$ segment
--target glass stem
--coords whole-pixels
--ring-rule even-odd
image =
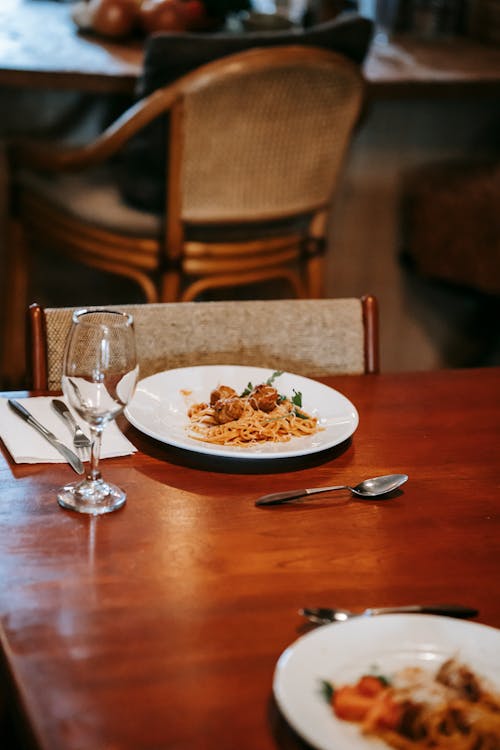
[[[91,443],[90,464],[89,473],[87,477],[88,481],[97,481],[101,479],[101,475],[99,465],[103,428],[90,427],[91,437]]]

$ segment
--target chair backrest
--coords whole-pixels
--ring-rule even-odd
[[[365,58],[372,40],[375,22],[354,12],[345,12],[328,20],[305,27],[294,27],[285,30],[245,31],[239,34],[233,31],[223,32],[159,32],[147,38],[145,44],[144,64],[137,86],[137,96],[141,98],[166,85],[171,83],[187,73],[211,61],[249,49],[260,47],[300,45],[322,48],[340,53],[360,65]]]
[[[373,22],[354,13],[343,13],[333,19],[305,28],[295,28],[283,31],[210,33],[157,33],[146,40],[143,70],[137,88],[137,97],[142,98],[178,80],[187,74],[215,60],[251,49],[297,45],[334,51],[357,64],[361,64],[369,49],[373,34]],[[157,157],[166,149],[167,133],[166,122],[156,121],[134,136],[133,143],[128,144],[124,157],[126,167],[120,179],[123,193],[131,204],[137,207],[163,212],[165,204],[165,164]],[[226,123],[222,131],[226,134]]]
[[[109,306],[109,309],[125,310],[134,316],[139,364],[141,377],[175,367],[215,364],[235,364],[267,367],[274,370],[279,369],[314,377],[342,374],[374,373],[378,371],[378,323],[377,300],[372,297],[314,300],[268,300],[174,303]],[[42,308],[34,303],[29,310],[30,352],[33,389],[60,390],[64,349],[74,308]]]
[[[309,214],[329,205],[364,97],[364,82],[358,66],[337,53],[303,45],[250,50],[209,63],[183,79],[178,100],[171,110],[169,211],[174,214],[172,202],[178,200],[181,207],[181,219],[190,223],[260,222],[300,214]]]

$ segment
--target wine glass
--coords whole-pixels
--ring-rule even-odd
[[[90,468],[84,480],[67,484],[59,490],[57,498],[60,505],[83,513],[98,515],[116,510],[125,503],[126,493],[118,487],[102,480],[99,465],[102,434],[105,426],[120,414],[133,396],[138,376],[138,366],[136,360],[135,340],[132,316],[123,312],[100,309],[96,310],[81,310],[74,312],[65,350],[62,380],[62,389],[69,404],[90,427],[91,437]]]

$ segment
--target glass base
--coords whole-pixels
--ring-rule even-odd
[[[98,515],[114,511],[120,508],[124,505],[126,498],[126,493],[115,485],[105,482],[101,479],[94,481],[86,479],[82,481],[68,484],[60,489],[57,496],[58,502],[62,507],[82,513],[94,515]]]

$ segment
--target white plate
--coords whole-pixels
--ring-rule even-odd
[[[500,669],[500,630],[476,623],[444,617],[412,614],[408,615],[385,615],[351,620],[345,623],[322,626],[299,639],[283,652],[277,663],[273,684],[274,695],[281,711],[291,726],[308,742],[318,750],[387,750],[389,745],[376,738],[365,738],[355,724],[337,719],[321,693],[321,680],[326,680],[334,685],[354,682],[363,674],[375,667],[383,674],[389,676],[396,671],[408,666],[419,666],[436,671],[443,661],[451,657],[457,657],[499,689]]]
[[[137,429],[151,437],[174,446],[196,452],[236,458],[255,459],[271,459],[298,456],[321,451],[341,443],[353,434],[359,422],[357,410],[350,401],[334,389],[304,377],[284,372],[273,383],[281,394],[292,396],[294,389],[302,393],[302,404],[305,411],[318,418],[321,430],[314,435],[292,439],[285,443],[270,443],[249,447],[218,446],[194,440],[187,435],[188,422],[187,409],[192,404],[209,400],[210,393],[218,384],[225,384],[240,392],[251,382],[256,385],[266,381],[272,373],[270,369],[229,365],[216,365],[174,369],[155,374],[140,381],[133,399],[125,412],[126,417]]]

